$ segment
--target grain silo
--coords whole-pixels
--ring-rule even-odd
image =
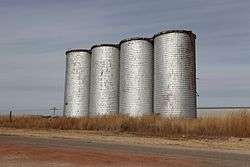
[[[73,50],[70,50],[66,52],[66,65],[65,86],[64,108],[64,116],[73,117],[89,116],[88,115],[89,93],[90,68],[90,51],[88,50],[77,49]]]
[[[135,116],[150,115],[152,114],[152,110],[153,106],[152,107],[153,87],[152,89],[153,81],[153,47],[151,39],[145,38],[131,38],[129,39],[125,39],[120,42],[120,90],[119,109],[119,113],[123,115]]]
[[[158,33],[154,37],[154,112],[163,116],[171,117],[175,117],[196,118],[196,75],[195,52],[195,40],[196,36],[191,31],[181,30],[171,30]]]
[[[91,70],[90,103],[89,110],[90,112],[90,116],[110,115],[117,114],[118,112],[119,99],[118,95],[119,87],[119,46],[112,44],[103,44],[99,45],[94,45],[91,49],[92,53],[91,58]]]

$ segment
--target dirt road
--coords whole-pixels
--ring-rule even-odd
[[[214,150],[192,148],[170,146],[168,147],[159,148],[134,145],[113,144],[109,143],[92,141],[87,140],[67,139],[56,138],[52,139],[45,139],[30,137],[0,135],[0,167],[28,167],[37,166],[35,167],[49,166],[53,167],[86,166],[90,167],[95,166],[109,166],[113,167],[121,166],[125,167],[129,166],[136,167],[134,166],[148,167],[153,166],[161,167],[165,166],[178,167],[180,166],[185,167],[192,167],[196,166],[203,167],[211,167],[209,166],[218,167],[250,167],[250,154],[247,152],[230,151]]]

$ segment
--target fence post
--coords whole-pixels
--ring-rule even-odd
[[[9,119],[11,123],[12,121],[12,111],[10,111]]]

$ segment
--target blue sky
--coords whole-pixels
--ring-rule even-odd
[[[65,61],[64,51],[70,48],[90,48],[93,44],[106,43],[116,43],[124,38],[136,36],[150,37],[157,32],[168,29],[185,29],[192,30],[197,36],[197,60],[198,90],[199,96],[198,100],[199,106],[250,106],[250,10],[250,1],[244,0],[221,0],[217,1],[197,0],[159,0],[155,1],[149,0],[125,0],[73,0],[69,1],[63,0],[0,0],[0,19],[1,23],[0,42],[0,115],[12,106],[17,110],[35,111],[44,114],[52,104],[62,109],[63,101]]]

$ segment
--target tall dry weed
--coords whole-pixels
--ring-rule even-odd
[[[195,119],[171,118],[163,118],[156,116],[136,118],[127,117],[123,116],[107,116],[91,118],[81,117],[83,118],[67,118],[63,117],[55,118],[27,117],[14,117],[11,123],[9,118],[4,116],[0,117],[0,127],[20,128],[37,129],[51,129],[74,130],[85,130],[106,131],[122,133],[132,133],[138,135],[149,136],[172,137],[184,136],[189,137],[250,137],[250,113],[244,112],[239,113],[230,114],[220,117],[207,117]]]

